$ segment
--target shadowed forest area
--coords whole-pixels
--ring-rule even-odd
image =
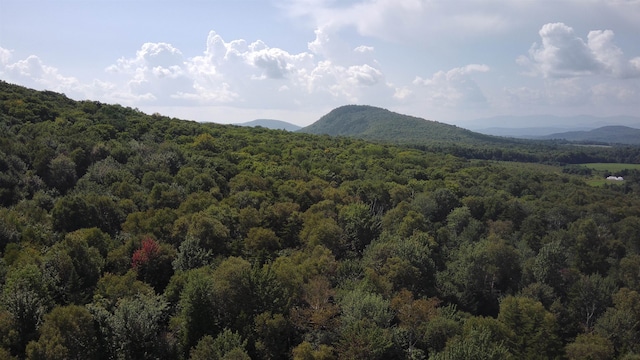
[[[587,161],[637,158],[638,148],[559,148],[557,154],[523,142],[511,146],[505,153],[533,154],[528,163],[502,162],[500,144],[392,145],[361,140],[228,125],[204,124],[143,113],[134,109],[88,101],[74,101],[58,93],[34,91],[0,81],[0,358],[31,359],[556,359],[640,359],[640,170],[624,170],[624,182],[591,187],[589,170],[575,165],[582,153]]]

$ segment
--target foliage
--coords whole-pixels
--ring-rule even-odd
[[[27,357],[30,359],[81,359],[96,358],[97,354],[96,341],[97,339],[92,317],[90,313],[85,307],[74,305],[55,308],[45,316],[43,324],[39,330],[40,335],[37,341],[30,342],[27,347]]]
[[[587,353],[606,358],[630,358],[639,352],[640,292],[640,171],[630,168],[618,170],[625,183],[594,188],[587,183],[605,170],[586,172],[557,164],[593,162],[638,162],[640,151],[635,147],[582,147],[481,137],[463,130],[366,107],[342,107],[321,122],[346,136],[383,131],[392,137],[410,131],[402,145],[338,137],[185,121],[91,101],[74,101],[54,92],[39,92],[0,82],[0,357],[134,359],[238,358],[301,359],[580,358]],[[386,118],[400,121],[394,128],[384,123]]]

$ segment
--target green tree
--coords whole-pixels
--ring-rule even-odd
[[[569,295],[569,309],[576,320],[586,331],[590,331],[598,317],[611,305],[612,299],[612,294],[615,290],[615,284],[608,278],[604,278],[598,274],[594,274],[589,276],[581,275],[571,288]]]
[[[178,326],[178,332],[181,350],[185,355],[193,347],[197,345],[198,341],[205,335],[216,335],[221,328],[220,320],[218,314],[219,310],[214,297],[215,286],[213,278],[204,268],[201,269],[191,270],[188,275],[188,279],[181,293],[178,305],[178,313],[172,321],[174,326]]]
[[[64,241],[54,244],[45,255],[43,261],[43,275],[51,289],[51,293],[54,294],[56,302],[63,304],[73,303],[83,304],[89,301],[104,266],[104,260],[97,249],[88,245],[86,240],[75,235],[65,236]]]
[[[293,327],[286,317],[281,314],[274,314],[269,311],[256,315],[254,322],[255,323],[254,332],[256,336],[255,347],[261,359],[289,359],[289,352],[294,334]]]
[[[436,354],[429,359],[437,360],[493,360],[512,359],[517,358],[512,355],[504,344],[493,342],[492,336],[490,332],[486,330],[473,330],[465,335],[464,337],[460,336],[453,338],[447,345],[443,351]]]
[[[68,232],[87,227],[92,227],[98,224],[98,215],[96,209],[91,204],[87,202],[86,198],[78,195],[69,195],[61,198],[57,200],[51,212],[54,229],[62,231]]]
[[[252,227],[249,231],[244,241],[245,248],[249,255],[254,258],[268,260],[273,253],[281,248],[281,241],[277,236],[273,230],[260,227]]]
[[[437,308],[437,315],[425,324],[425,327],[422,340],[425,344],[426,349],[430,354],[434,354],[440,352],[445,349],[447,343],[456,336],[462,334],[462,321],[457,310],[452,305]]]
[[[389,357],[393,348],[392,334],[389,329],[381,327],[373,321],[367,318],[363,318],[355,321],[346,323],[340,332],[340,339],[337,346],[338,357],[348,359],[384,359]]]
[[[478,243],[465,244],[453,252],[451,261],[447,263],[445,269],[437,274],[437,280],[443,295],[455,301],[465,309],[477,314],[492,315],[497,313],[499,295],[514,293],[519,283],[521,270],[520,265],[520,257],[517,251],[503,240],[493,236]]]
[[[389,301],[384,299],[381,295],[371,293],[361,289],[356,289],[346,293],[340,298],[339,302],[342,312],[341,318],[344,324],[350,324],[365,319],[380,327],[385,328],[389,326],[393,318],[393,314],[391,310]]]
[[[181,226],[181,222],[184,220],[187,227],[186,236],[192,237],[199,240],[201,245],[204,249],[213,251],[214,254],[226,254],[231,237],[229,228],[223,224],[220,220],[207,211],[203,211],[195,214],[191,217],[187,219],[180,220],[176,223],[176,227]]]
[[[300,205],[292,202],[276,202],[265,209],[264,220],[266,226],[274,231],[281,240],[284,247],[293,247],[298,245],[299,241],[298,235],[302,227],[303,219],[302,221],[300,210]]]
[[[609,253],[608,244],[610,235],[604,226],[596,224],[595,219],[581,219],[571,225],[569,230],[571,235],[574,236],[575,244],[573,247],[573,263],[580,271],[588,275],[596,273],[603,274],[607,273],[609,266],[607,259]]]
[[[105,273],[99,280],[96,286],[93,297],[93,303],[98,304],[111,312],[120,299],[131,297],[140,294],[148,296],[154,295],[154,291],[151,286],[141,281],[137,280],[137,274],[132,270],[122,275],[118,275],[109,273]]]
[[[613,300],[614,306],[608,308],[596,322],[595,327],[595,333],[604,338],[611,343],[617,355],[632,354],[636,354],[640,353],[640,293],[626,288],[622,288],[613,295]]]
[[[246,351],[247,343],[239,334],[228,329],[225,329],[219,333],[215,339],[210,335],[206,335],[200,339],[198,343],[190,352],[190,360],[249,360],[250,358]]]
[[[545,310],[541,303],[529,298],[521,297],[507,296],[500,304],[500,311],[498,315],[498,320],[506,326],[506,328],[514,334],[512,349],[513,355],[519,359],[546,359],[559,357],[562,355],[561,344],[558,335],[558,326],[557,321],[553,314]]]
[[[175,271],[184,271],[210,265],[214,258],[213,250],[204,248],[201,243],[201,239],[189,236],[180,244],[175,260],[171,263]]]
[[[171,352],[170,346],[165,341],[163,335],[166,325],[168,305],[161,295],[139,293],[135,295],[119,299],[112,309],[105,308],[103,303],[95,303],[88,306],[99,327],[99,338],[107,340],[102,350],[107,353],[107,358],[111,358],[127,360],[132,359],[153,359],[167,357]]]
[[[50,298],[45,285],[42,274],[38,267],[32,263],[18,267],[12,268],[7,274],[6,280],[2,292],[2,304],[12,318],[12,323],[14,327],[15,344],[12,353],[20,355],[24,354],[25,348],[28,343],[37,338],[37,328],[50,306]]]
[[[60,191],[60,193],[64,194],[75,185],[77,180],[76,167],[76,163],[65,154],[61,154],[51,160],[49,164],[49,173],[46,179],[48,179],[48,184],[52,187]]]
[[[339,225],[343,228],[347,243],[351,250],[357,253],[361,253],[367,245],[379,235],[380,231],[380,218],[373,215],[370,207],[362,203],[355,203],[344,206],[339,210],[338,219]]]
[[[570,360],[580,360],[584,359],[591,360],[605,360],[614,358],[614,349],[612,343],[606,338],[594,333],[589,333],[587,334],[582,334],[578,335],[574,342],[567,344],[566,349],[567,358]]]
[[[292,350],[293,360],[332,360],[336,359],[334,352],[334,349],[330,346],[323,344],[319,345],[317,349],[313,347],[313,345],[307,341],[303,341],[302,343],[297,346]]]
[[[326,247],[339,254],[343,248],[344,242],[343,231],[333,218],[326,218],[317,217],[305,220],[304,225],[300,233],[300,241],[308,247],[311,248],[321,245]]]
[[[532,269],[533,275],[537,281],[548,285],[558,291],[562,291],[564,287],[565,283],[563,279],[562,273],[568,266],[567,249],[561,245],[560,241],[552,241],[542,246],[542,247],[534,259]]]
[[[38,332],[40,335],[37,341],[33,341],[28,344],[26,351],[28,359],[89,359],[98,357],[97,349],[96,345],[97,339],[91,314],[84,306],[70,305],[69,306],[57,307],[45,316],[43,323]]]

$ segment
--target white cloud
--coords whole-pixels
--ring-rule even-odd
[[[583,75],[592,73],[598,70],[599,64],[594,58],[587,44],[580,38],[576,36],[573,29],[562,23],[550,23],[544,25],[539,32],[542,42],[541,44],[534,44],[529,51],[529,55],[533,65],[546,77],[558,77]]]
[[[616,77],[624,78],[640,76],[640,56],[627,61],[621,49],[613,43],[614,32],[610,30],[598,30],[589,32],[588,37],[588,44],[596,60],[601,63],[606,72]]]
[[[262,74],[261,79],[282,79],[304,66],[312,61],[312,55],[305,53],[294,55],[278,48],[269,48],[261,42],[259,43],[265,46],[257,50],[250,52],[245,55],[248,63],[262,70]]]
[[[200,104],[222,103],[242,107],[294,107],[298,105],[325,101],[336,104],[361,100],[377,93],[367,88],[383,88],[378,91],[390,91],[385,84],[383,72],[373,58],[374,47],[360,46],[353,50],[339,41],[332,41],[329,33],[318,30],[314,41],[308,44],[311,52],[291,53],[283,49],[271,47],[259,39],[249,44],[241,38],[227,42],[213,30],[209,33],[203,53],[189,58],[184,56],[181,51],[166,43],[148,43],[143,45],[133,58],[122,58],[107,69],[110,73],[120,77],[119,83],[127,83],[118,97],[125,98],[127,91],[132,99],[175,104],[190,102]]]
[[[528,56],[521,56],[517,59],[517,63],[530,69],[532,74],[539,74],[547,78],[556,78],[595,75],[599,74],[623,78],[640,76],[640,58],[626,60],[621,49],[613,43],[614,33],[610,30],[598,30],[589,32],[586,42],[576,34],[572,28],[562,23],[547,23],[538,31],[541,38],[541,44],[534,43],[530,49]]]
[[[318,65],[300,79],[305,82],[308,94],[324,95],[329,97],[324,100],[334,103],[341,100],[344,102],[356,102],[365,101],[367,94],[373,93],[367,88],[381,87],[383,92],[392,91],[383,83],[384,76],[381,71],[367,64],[350,66],[347,67],[335,64],[330,61],[326,60],[318,63]]]
[[[348,1],[314,0],[278,0],[279,5],[287,11],[290,16],[304,18],[313,28],[326,28],[341,29],[346,27],[355,29],[360,35],[384,40],[411,44],[415,46],[425,46],[442,41],[449,45],[453,42],[476,42],[478,38],[500,34],[510,35],[514,30],[523,31],[549,21],[551,15],[557,19],[571,18],[581,23],[592,23],[597,20],[603,23],[611,23],[631,29],[640,30],[637,19],[640,18],[640,7],[636,1],[626,0],[587,0],[580,2],[573,0],[554,0],[551,14],[549,1],[477,0],[436,1],[432,0],[352,0]]]
[[[29,56],[25,59],[11,63],[12,51],[0,47],[0,73],[6,81],[18,83],[24,86],[40,89],[44,89],[61,92],[73,95],[80,95],[85,87],[74,77],[70,77],[62,75],[57,68],[45,65],[40,58],[34,55]]]
[[[411,96],[413,92],[406,86],[402,86],[404,87],[399,87],[394,89],[394,91],[393,98],[401,101]]]
[[[374,47],[361,45],[361,46],[356,47],[354,50],[354,52],[361,53],[369,53],[374,51]]]
[[[315,31],[315,39],[308,43],[308,49],[316,56],[325,59],[330,60],[334,63],[345,64],[353,60],[353,55],[352,46],[345,41],[339,32],[339,29],[329,24],[329,25],[317,27]],[[363,54],[369,53],[367,51],[355,51],[356,53]],[[365,46],[359,49],[364,50]]]
[[[9,61],[12,55],[12,54],[11,50],[5,49],[1,47],[0,48],[0,65],[3,65],[8,64]]]
[[[120,90],[121,93],[130,92],[130,98],[138,101],[151,102],[160,100],[165,101],[171,100],[177,93],[189,92],[193,87],[193,83],[188,74],[185,60],[180,50],[167,43],[144,43],[133,58],[121,58],[117,60],[116,64],[109,66],[106,71],[120,78],[116,80],[126,81],[125,88]],[[119,95],[124,98],[128,96]]]
[[[331,28],[335,30],[351,26],[361,35],[391,41],[414,43],[416,45],[438,40],[442,37],[434,34],[448,33],[448,35],[472,37],[482,34],[491,34],[505,29],[511,21],[510,13],[503,10],[515,7],[511,2],[494,0],[484,1],[441,1],[419,0],[365,0],[345,2],[331,1],[285,0],[282,5],[291,16],[310,18],[313,25],[317,28]],[[503,9],[495,12],[494,9]]]
[[[478,85],[472,78],[471,74],[480,72],[481,73],[490,71],[489,66],[482,64],[470,64],[463,67],[454,68],[447,71],[440,71],[435,73],[431,78],[425,79],[421,77],[416,77],[413,83],[415,90],[413,91],[420,100],[426,101],[435,106],[442,107],[449,107],[458,106],[462,104],[474,104],[478,105],[486,103],[486,98]],[[405,97],[407,93],[406,89],[396,93],[396,97]]]

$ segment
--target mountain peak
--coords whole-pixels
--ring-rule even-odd
[[[332,110],[314,123],[300,130],[302,132],[317,134],[325,134],[335,136],[347,136],[359,138],[397,143],[423,144],[427,142],[452,141],[489,142],[504,141],[504,139],[480,134],[451,125],[393,112],[386,109],[367,105],[345,105]]]
[[[284,121],[271,119],[257,119],[249,122],[234,124],[241,126],[258,127],[262,127],[270,129],[292,131],[298,131],[301,127]]]

